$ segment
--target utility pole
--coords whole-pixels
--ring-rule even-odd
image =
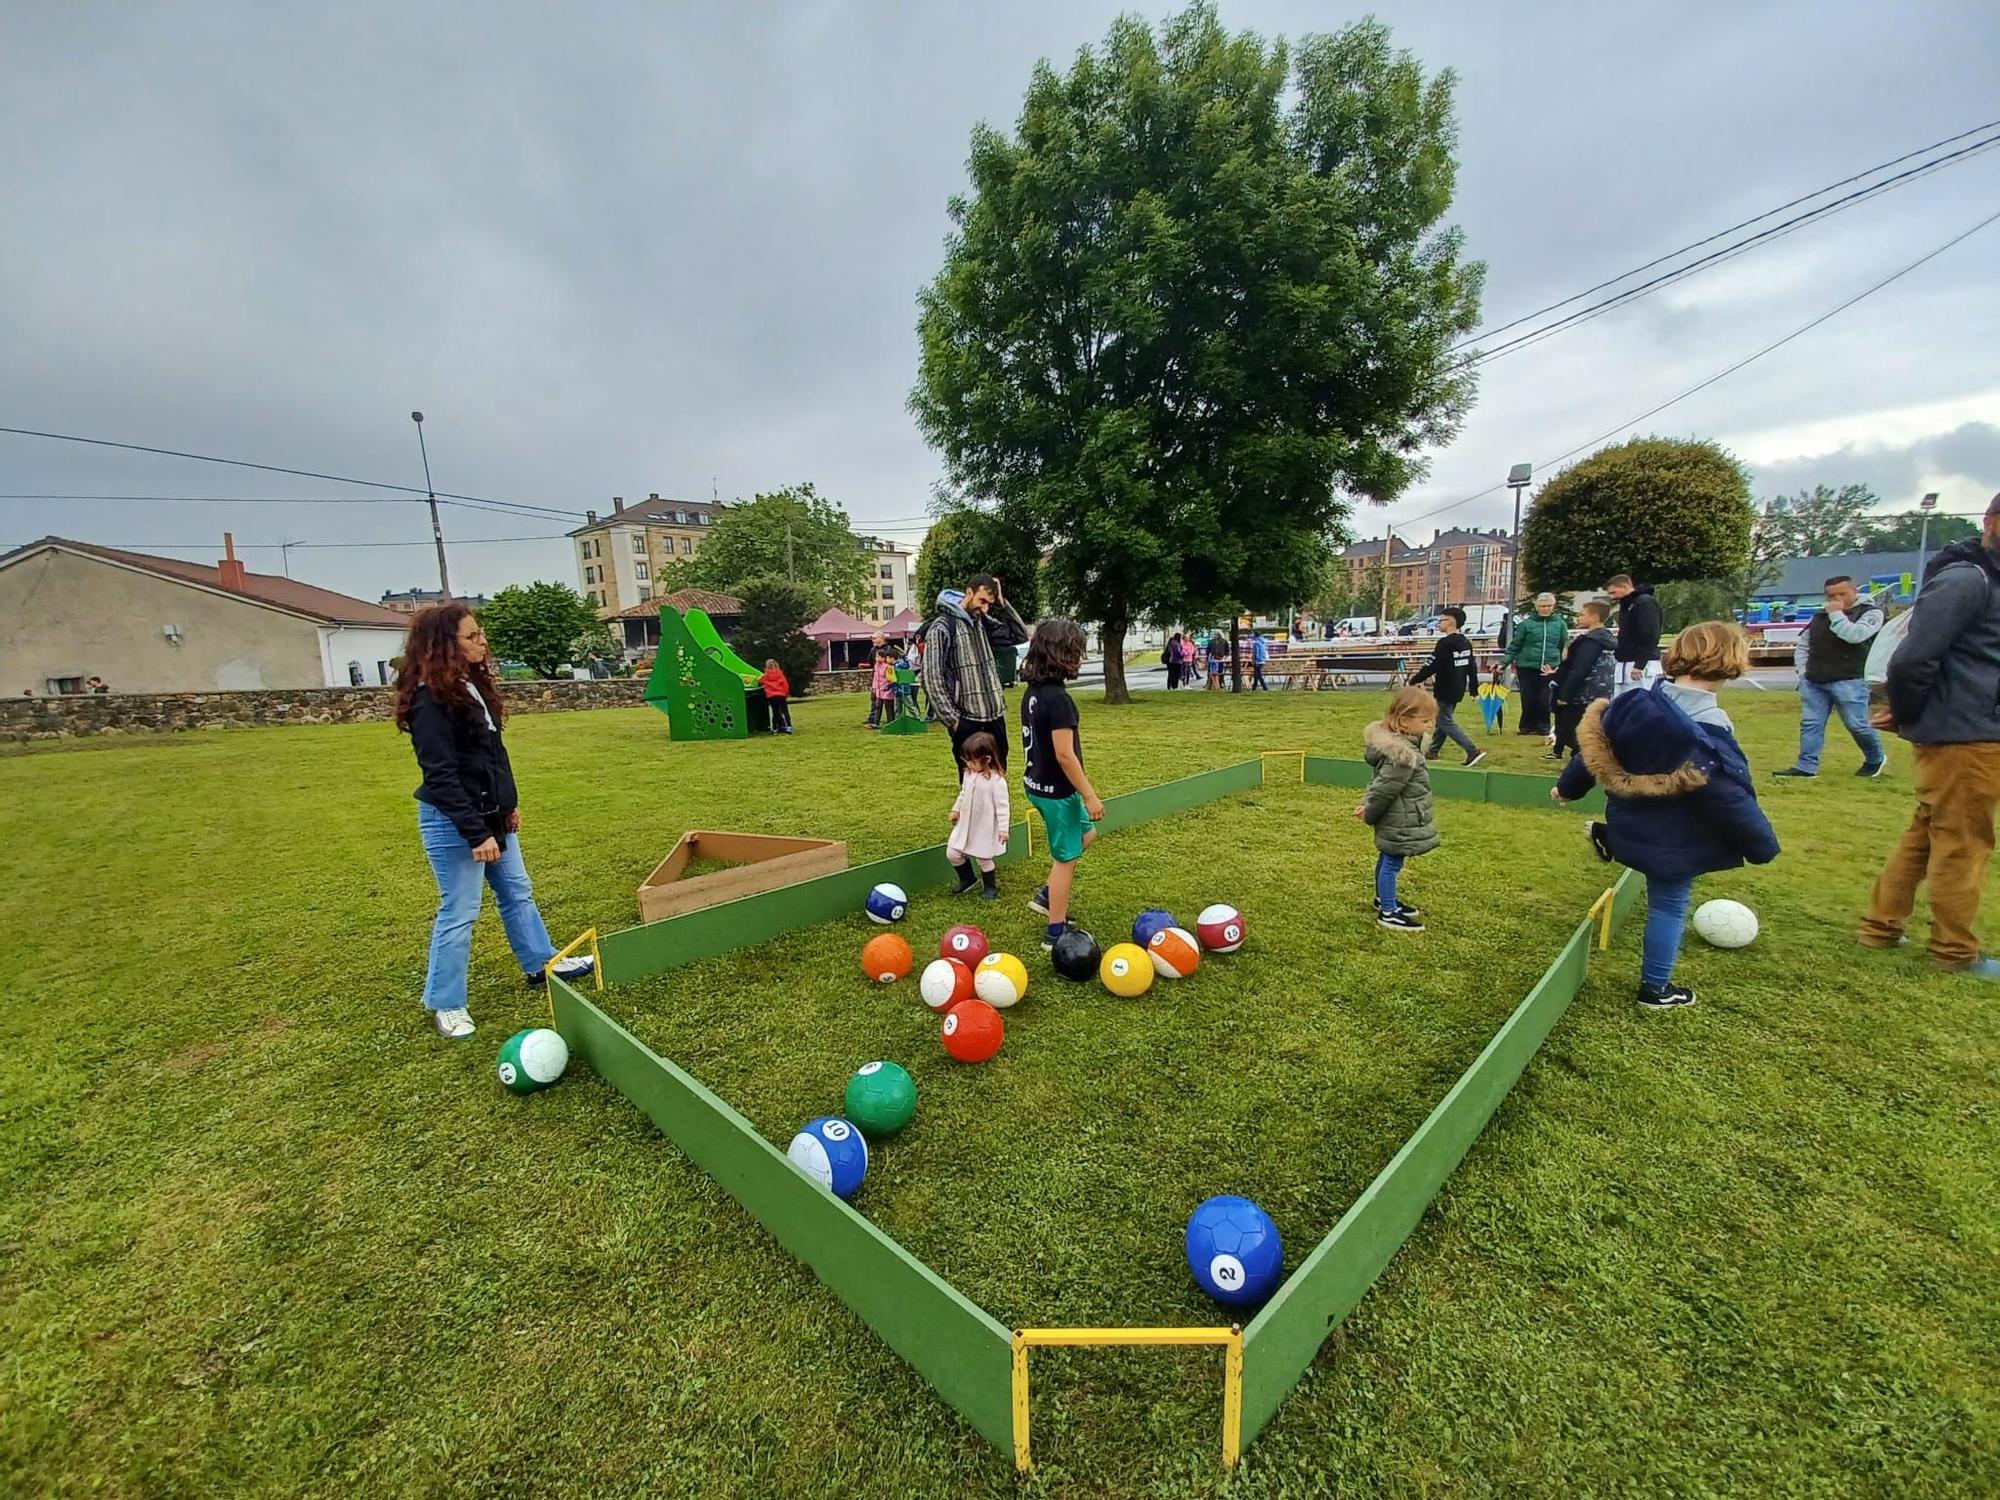
[[[444,540],[442,534],[437,502],[428,465],[427,446],[424,439],[422,424],[424,419],[422,411],[412,411],[411,418],[417,427],[425,474],[430,516],[438,563],[441,592],[447,600],[453,596],[448,574]]]
[[[1513,494],[1514,507],[1513,528],[1511,535],[1512,561],[1510,580],[1513,598],[1520,599],[1523,586],[1519,569],[1521,553],[1521,499],[1523,490],[1530,484],[1532,476],[1532,463],[1517,463],[1510,468],[1507,483]]]
[[[1391,565],[1390,561],[1393,545],[1393,525],[1386,527],[1386,534],[1382,548],[1380,601],[1377,622],[1377,635],[1387,634],[1389,584]]]
[[[788,582],[795,582],[793,534],[793,529],[789,521],[786,526],[787,572]]]
[[[1929,492],[1922,497],[1919,508],[1922,515],[1917,573],[1912,595],[1913,599],[1921,591],[1927,558],[1927,545],[1928,523],[1939,497],[1937,492]]]

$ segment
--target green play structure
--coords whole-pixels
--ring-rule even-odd
[[[697,608],[687,610],[684,619],[685,627],[697,646],[713,660],[743,678],[746,686],[754,683],[761,677],[761,670],[746,663],[721,639],[707,611]]]
[[[928,733],[929,726],[916,710],[914,693],[900,690],[914,687],[917,675],[911,668],[899,666],[893,670],[894,682],[899,690],[895,699],[895,712],[889,721],[880,726],[880,733],[904,735]]]
[[[671,606],[660,606],[660,644],[644,695],[645,701],[668,716],[674,740],[746,739],[749,734],[749,715],[746,700],[746,674],[753,685],[756,678],[718,639],[711,621],[703,611],[691,610],[686,621]],[[718,650],[705,649],[693,630],[697,623]]]

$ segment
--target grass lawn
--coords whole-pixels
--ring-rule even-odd
[[[1008,1495],[1012,1470],[623,1101],[587,1073],[520,1101],[490,1077],[498,1041],[546,1013],[515,975],[490,915],[476,943],[472,1043],[431,1040],[417,1006],[434,891],[415,841],[410,754],[384,725],[209,734],[0,757],[0,969],[9,974],[0,1087],[0,1487],[11,1493]],[[1220,1368],[1213,1353],[1038,1355],[1035,1494],[1990,1494],[2000,1465],[2000,995],[1849,944],[1848,926],[1908,805],[1907,758],[1886,779],[1769,786],[1785,858],[1705,885],[1756,905],[1766,934],[1745,954],[1691,953],[1684,970],[1705,1001],[1685,1015],[1635,1012],[1636,930],[1627,931],[1409,1244],[1227,1483],[1214,1461]],[[1368,847],[1340,791],[1274,786],[1110,838],[1086,862],[1079,913],[1107,941],[1141,905],[1235,900],[1251,918],[1253,946],[1134,1003],[1036,974],[999,1059],[982,1070],[945,1070],[913,985],[868,989],[854,961],[865,923],[837,924],[608,995],[614,1014],[715,1086],[775,1139],[836,1104],[847,1067],[874,1055],[902,1055],[926,1092],[916,1126],[880,1152],[858,1205],[1002,1318],[1209,1320],[1178,1262],[1183,1205],[1206,1191],[1251,1191],[1279,1217],[1295,1265],[1542,968],[1602,880],[1564,814],[1440,804],[1447,846],[1408,877],[1434,931],[1401,941],[1366,924]],[[800,702],[795,740],[673,747],[650,710],[523,717],[509,733],[526,798],[527,853],[555,937],[632,920],[635,886],[689,827],[845,837],[857,862],[941,838],[950,782],[943,739],[868,736],[853,699]],[[1289,744],[1350,755],[1380,695],[1153,695],[1117,711],[1084,700],[1086,756],[1108,794]],[[1727,700],[1760,769],[1790,755],[1796,700],[1741,692]],[[1004,904],[974,917],[1018,950],[1035,931],[1012,871]],[[936,896],[907,924],[921,951],[949,919]],[[1508,736],[1496,765],[1528,771],[1534,746]]]

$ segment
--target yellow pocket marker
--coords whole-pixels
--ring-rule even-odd
[[[1012,1340],[1012,1404],[1016,1470],[1024,1474],[1031,1470],[1029,1352],[1032,1347],[1113,1347],[1222,1346],[1225,1350],[1225,1375],[1223,1425],[1223,1462],[1232,1470],[1240,1459],[1243,1363],[1243,1333],[1240,1325],[1220,1328],[1017,1329]]]
[[[1599,921],[1599,951],[1608,951],[1611,943],[1613,914],[1616,892],[1615,886],[1605,890],[1589,909],[1588,917]]]
[[[1271,749],[1260,752],[1260,761],[1267,761],[1273,757],[1297,757],[1299,769],[1299,780],[1302,785],[1305,781],[1305,762],[1307,751],[1300,749]]]
[[[545,987],[549,976],[555,964],[566,958],[587,943],[594,961],[592,973],[596,989],[602,991],[605,987],[602,962],[598,941],[598,930],[594,927],[586,930],[564,948],[550,958],[543,971]],[[553,994],[550,990],[549,999],[551,1028],[555,1026],[555,1015]]]

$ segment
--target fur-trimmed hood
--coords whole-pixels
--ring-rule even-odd
[[[1364,750],[1371,753],[1374,759],[1394,761],[1413,768],[1424,765],[1424,756],[1419,744],[1409,736],[1393,730],[1383,721],[1376,721],[1367,725],[1363,732]]]
[[[1669,797],[1682,795],[1708,785],[1709,775],[1693,760],[1703,746],[1700,730],[1675,709],[1686,733],[1672,732],[1681,727],[1662,714],[1645,715],[1645,724],[1631,724],[1632,712],[1621,712],[1620,737],[1632,748],[1634,735],[1643,735],[1650,760],[1659,761],[1659,751],[1680,749],[1687,757],[1663,770],[1639,771],[1630,769],[1614,748],[1612,732],[1604,724],[1610,701],[1600,699],[1589,706],[1578,728],[1579,753],[1587,769],[1608,795],[1619,797]],[[1652,693],[1625,695],[1635,702],[1656,697]]]

